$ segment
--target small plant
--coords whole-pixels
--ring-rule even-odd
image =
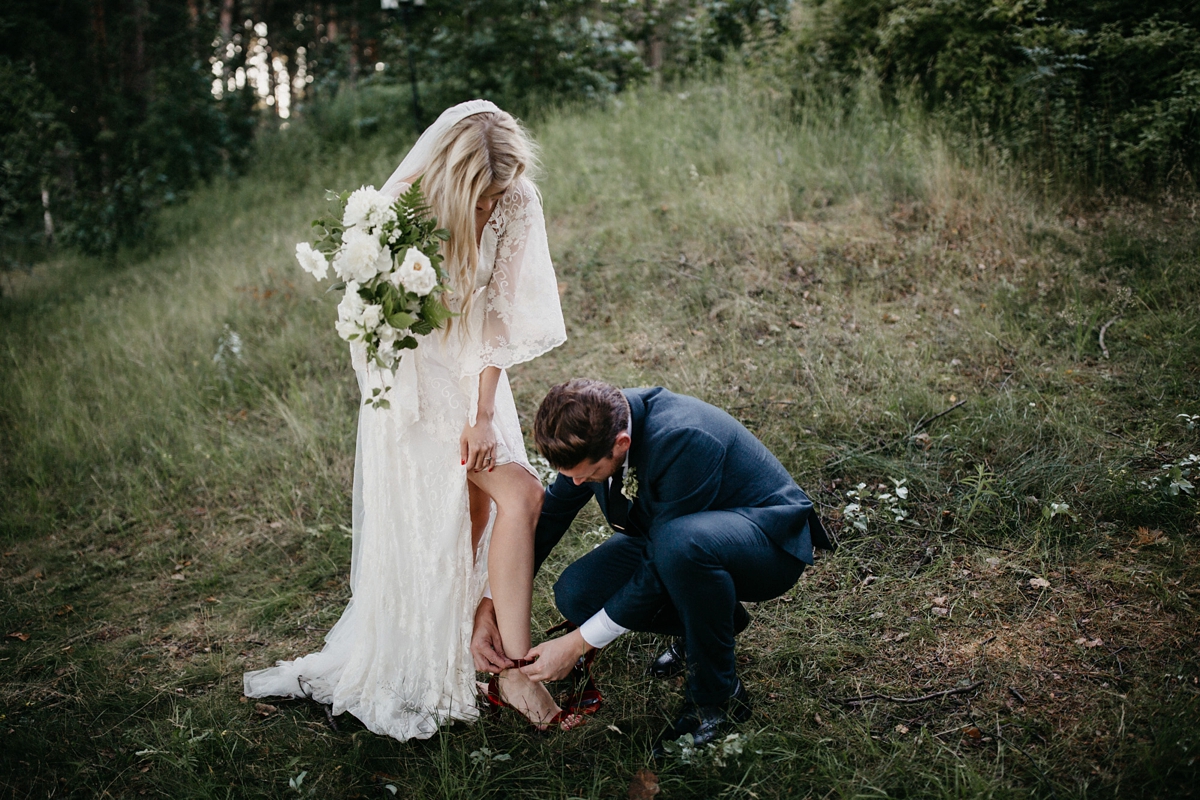
[[[1078,521],[1078,515],[1073,512],[1069,504],[1062,502],[1051,502],[1043,507],[1042,515],[1045,520],[1049,521],[1060,515],[1065,515],[1074,521]]]
[[[999,494],[993,489],[996,479],[996,475],[981,464],[977,466],[975,475],[965,478],[962,483],[973,490],[968,502],[967,510],[964,516],[964,521],[970,521],[980,508],[987,505],[990,500],[999,498]]]
[[[751,741],[751,738],[738,733],[729,734],[718,742],[710,742],[703,747],[696,747],[691,733],[685,734],[674,741],[665,743],[664,747],[670,755],[674,756],[681,764],[689,766],[700,766],[709,763],[718,767],[724,767],[731,761],[738,761]],[[760,755],[762,751],[754,751]]]
[[[505,762],[511,760],[511,755],[507,753],[497,753],[486,747],[472,751],[468,756],[473,766],[481,768],[482,771],[486,772],[490,771],[493,762]]]
[[[1194,477],[1200,477],[1200,455],[1190,454],[1177,462],[1164,464],[1161,468],[1162,472],[1151,479],[1141,483],[1143,488],[1153,491],[1161,491],[1169,496],[1174,497],[1184,494],[1191,495],[1195,491],[1195,486],[1190,479]]]
[[[873,494],[870,487],[865,483],[860,483],[853,489],[846,491],[846,497],[852,501],[844,507],[842,512],[843,518],[863,533],[867,531],[871,520],[890,516],[893,523],[901,523],[910,516],[904,505],[908,498],[909,490],[905,485],[906,479],[890,478],[894,488],[888,492],[886,485],[881,484],[876,487],[878,494]]]
[[[558,472],[553,468],[545,457],[535,451],[530,458],[530,463],[544,487],[554,482],[557,478]]]
[[[172,767],[183,770],[191,770],[196,768],[201,761],[197,752],[198,745],[211,737],[213,732],[211,729],[199,730],[192,726],[190,709],[181,715],[177,707],[170,720],[172,727],[168,743],[162,748],[146,747],[135,752],[136,756],[143,758],[153,757]]]
[[[225,325],[223,334],[218,340],[217,348],[212,358],[213,362],[223,367],[231,360],[242,360],[243,342],[239,334],[231,329],[229,325]]]
[[[307,771],[302,771],[289,779],[289,788],[299,793],[302,793],[302,788],[304,780],[307,774]]]

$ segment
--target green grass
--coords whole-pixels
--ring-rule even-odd
[[[757,704],[741,756],[656,767],[663,797],[1183,797],[1197,791],[1197,501],[1153,486],[1164,465],[1200,451],[1200,431],[1176,415],[1200,413],[1199,229],[1187,198],[1145,207],[1081,197],[1051,207],[989,163],[962,163],[919,118],[885,114],[866,92],[853,110],[785,108],[769,85],[738,77],[681,91],[629,93],[607,108],[561,109],[533,122],[544,151],[543,193],[570,341],[512,374],[518,406],[527,422],[547,387],[574,374],[692,393],[733,412],[774,450],[842,535],[843,549],[819,562],[787,597],[758,605],[738,653]],[[290,251],[321,207],[323,190],[383,182],[403,149],[402,141],[365,138],[340,151],[295,131],[265,146],[259,167],[245,180],[208,187],[166,217],[157,241],[104,264],[66,255],[14,284],[0,305],[0,475],[2,546],[0,784],[11,797],[235,797],[295,795],[327,796],[431,797],[623,797],[681,690],[643,676],[656,640],[628,635],[597,662],[607,704],[587,726],[565,735],[533,738],[511,717],[451,728],[428,742],[394,743],[306,702],[242,702],[241,672],[313,650],[347,601],[349,494],[357,398],[344,347],[332,332],[333,303],[296,268]],[[535,625],[557,623],[548,587],[559,570],[605,534],[591,510],[538,578]],[[868,694],[915,697],[979,682],[978,689],[919,703],[844,702]],[[862,493],[864,533],[843,516],[850,490]],[[901,523],[878,495],[907,486]]]

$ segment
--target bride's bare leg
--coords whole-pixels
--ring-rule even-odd
[[[487,494],[497,504],[497,513],[491,536],[488,560],[489,578],[498,625],[506,655],[513,660],[524,657],[532,645],[530,629],[533,570],[533,547],[534,535],[544,493],[540,482],[521,466],[510,463],[498,466],[491,472],[468,473],[470,482]]]
[[[544,491],[539,481],[516,463],[497,466],[492,472],[468,473],[472,486],[481,490],[497,504],[497,514],[490,541],[488,560],[489,579],[498,626],[505,653],[511,659],[523,658],[531,647],[530,623],[533,574],[533,540]],[[516,668],[501,672],[500,687],[504,699],[535,724],[543,724],[554,717],[560,709],[544,686],[531,680]]]
[[[477,556],[480,541],[490,518],[491,510],[491,498],[479,487],[475,483],[468,481],[469,506],[472,531],[472,552]]]

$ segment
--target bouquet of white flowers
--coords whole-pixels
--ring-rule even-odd
[[[341,203],[342,219],[318,219],[313,224],[319,233],[315,243],[302,242],[296,245],[296,255],[301,267],[319,280],[325,280],[331,263],[339,280],[328,291],[346,290],[339,307],[336,330],[344,340],[365,344],[367,361],[388,373],[398,364],[404,350],[418,347],[417,337],[441,328],[452,315],[438,296],[449,289],[441,265],[440,242],[448,238],[448,230],[439,229],[422,194],[419,179],[395,201],[370,186],[331,197]],[[390,387],[375,388],[369,401],[374,408],[388,407],[387,392]]]

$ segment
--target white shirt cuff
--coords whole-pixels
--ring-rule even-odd
[[[482,597],[488,599],[492,599],[492,595],[490,587],[490,581],[485,585]]]
[[[606,646],[628,630],[614,622],[602,608],[579,628],[580,633],[585,642],[592,647],[599,648]]]

